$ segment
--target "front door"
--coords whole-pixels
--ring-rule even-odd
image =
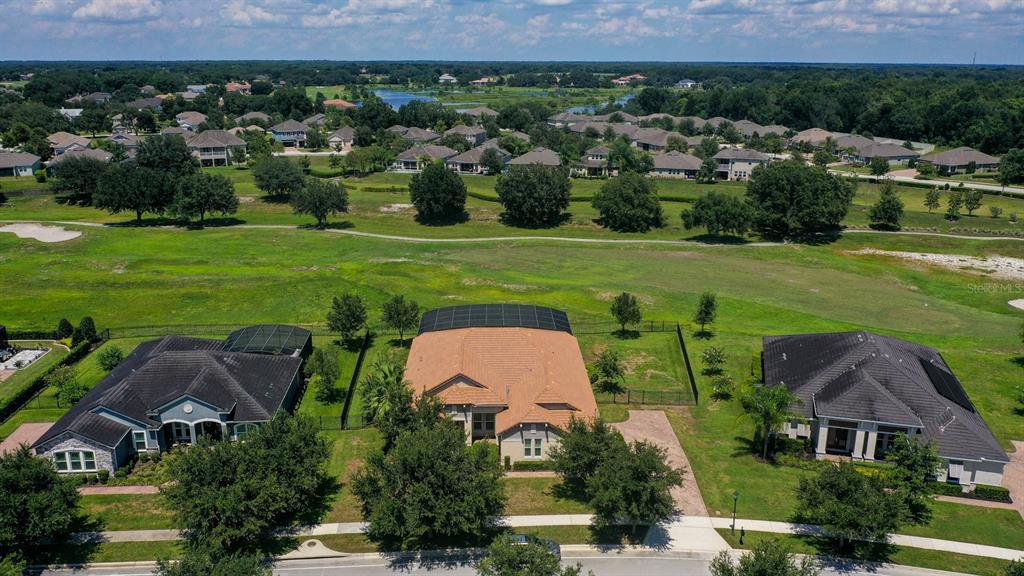
[[[845,428],[828,428],[827,442],[826,447],[827,451],[838,452],[849,452],[850,450],[849,446],[850,430]]]

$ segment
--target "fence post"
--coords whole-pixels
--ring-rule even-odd
[[[642,393],[641,400],[641,404],[646,404],[646,392],[647,391],[643,390],[640,392]]]
[[[631,400],[631,390],[627,389],[626,394],[627,395],[626,404],[629,404]]]

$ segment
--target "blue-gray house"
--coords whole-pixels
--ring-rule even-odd
[[[33,448],[37,454],[52,459],[58,472],[75,473],[93,472],[103,469],[113,472],[136,453],[148,451],[165,451],[176,445],[192,443],[203,436],[219,439],[239,439],[282,410],[291,411],[302,384],[302,363],[312,350],[311,332],[297,327],[278,325],[259,325],[236,331],[223,341],[181,336],[168,336],[142,343],[99,384],[34,443]]]

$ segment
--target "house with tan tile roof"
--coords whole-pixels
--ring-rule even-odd
[[[416,395],[426,394],[441,399],[448,417],[464,426],[468,442],[489,441],[498,444],[502,458],[513,461],[546,459],[550,449],[557,445],[572,418],[591,419],[597,416],[597,406],[579,346],[564,312],[543,307],[511,304],[457,306],[432,310],[422,317],[418,335],[414,338],[404,376]]]
[[[47,139],[54,156],[58,156],[66,152],[76,149],[84,149],[89,148],[90,140],[86,137],[66,132],[60,131],[49,135]]]

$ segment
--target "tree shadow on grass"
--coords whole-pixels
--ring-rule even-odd
[[[190,230],[200,230],[206,228],[214,228],[227,227],[245,224],[247,221],[233,217],[219,217],[217,218],[206,218],[203,222],[193,221],[189,221],[179,225],[183,228]]]
[[[423,217],[418,214],[415,217],[415,221],[421,225],[433,227],[441,227],[450,226],[462,223],[468,222],[471,217],[467,211],[463,210],[460,214],[444,217],[427,218]]]
[[[837,539],[820,535],[798,534],[794,536],[815,550],[823,566],[839,573],[874,572],[878,569],[877,564],[890,562],[894,553],[898,551],[898,547],[888,542],[873,542],[855,541],[849,544],[844,548],[840,548]]]
[[[613,331],[613,335],[622,340],[633,340],[641,338],[641,333],[637,330],[623,329]]]
[[[702,329],[698,329],[693,332],[693,336],[698,339],[709,340],[715,336],[715,332],[706,328]]]
[[[545,229],[553,229],[571,221],[573,215],[569,212],[564,212],[559,214],[557,218],[550,222],[527,222],[514,219],[509,216],[507,212],[502,212],[499,216],[499,221],[503,224],[507,226],[519,228],[536,230]]]
[[[1024,355],[1019,355],[1021,356],[1017,356],[1010,359],[1010,362],[1016,365],[1021,368],[1024,368]]]
[[[331,222],[326,223],[322,229],[327,230],[346,230],[350,229],[355,228],[355,224],[348,220],[343,220],[339,221]],[[315,225],[310,227],[316,229]]]
[[[702,234],[687,239],[687,240],[704,244],[713,245],[745,245],[751,242],[749,239],[743,237],[732,235],[722,235]]]
[[[104,540],[100,533],[105,527],[101,520],[82,515],[73,523],[72,532],[80,535],[58,543],[43,543],[25,552],[25,560],[30,565],[69,564],[84,564],[90,562]]]

